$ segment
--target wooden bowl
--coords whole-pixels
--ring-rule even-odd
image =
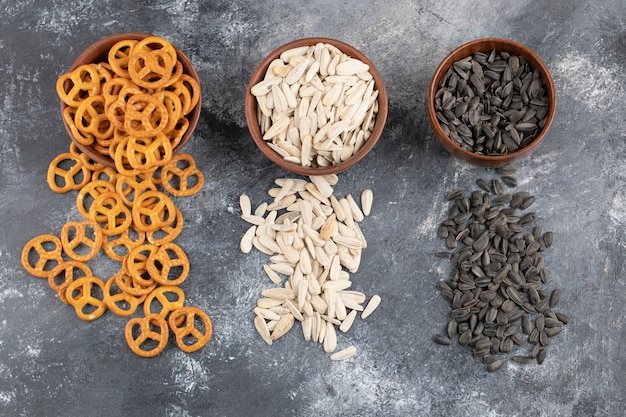
[[[141,40],[148,37],[155,36],[147,33],[137,32],[125,32],[111,35],[92,44],[83,51],[75,60],[70,67],[69,72],[84,64],[106,62],[109,51],[113,45],[122,40]],[[63,117],[62,119],[65,127],[70,137],[79,149],[95,162],[111,167],[116,167],[113,159],[97,151],[91,146],[86,146],[80,143],[75,139],[69,126]],[[181,150],[191,137],[198,123],[201,112],[201,96],[197,104],[191,112],[186,116],[189,122],[189,126],[181,140],[173,150],[173,155]],[[183,67],[183,72],[195,79],[199,86],[201,85],[197,71],[188,57],[174,45],[179,60]],[[60,104],[62,114],[67,106],[62,100]]]
[[[429,86],[427,107],[430,123],[435,134],[442,146],[454,156],[470,163],[487,168],[494,168],[509,164],[526,157],[532,153],[545,138],[554,119],[556,108],[556,91],[553,79],[547,67],[542,61],[537,54],[524,45],[509,40],[496,38],[485,38],[472,41],[457,48],[445,57],[436,69]],[[477,52],[491,53],[491,51],[504,52],[523,57],[533,69],[537,70],[545,83],[546,95],[548,102],[548,109],[544,126],[535,138],[530,143],[514,152],[495,155],[482,155],[464,149],[451,139],[442,128],[436,115],[435,106],[435,97],[440,87],[440,83],[448,70],[454,63]]]
[[[303,175],[322,175],[339,173],[355,165],[367,155],[379,140],[386,121],[388,110],[388,102],[386,90],[381,76],[372,63],[365,55],[353,47],[343,42],[332,39],[317,37],[311,37],[292,41],[279,47],[264,58],[253,72],[247,88],[245,99],[245,113],[248,128],[254,142],[264,155],[277,165],[289,171]],[[285,160],[267,144],[262,135],[257,114],[257,98],[251,94],[251,88],[264,79],[267,70],[271,62],[280,56],[282,52],[293,48],[305,46],[313,46],[320,42],[331,44],[350,57],[361,61],[369,66],[369,70],[374,80],[374,88],[378,90],[378,108],[373,129],[369,138],[359,150],[347,160],[326,167],[305,167],[299,164]]]

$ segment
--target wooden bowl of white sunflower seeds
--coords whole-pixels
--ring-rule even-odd
[[[277,48],[262,60],[251,76],[245,99],[245,111],[248,128],[255,144],[272,161],[286,170],[303,175],[319,175],[336,174],[353,166],[364,158],[379,140],[386,121],[388,108],[387,93],[381,76],[369,59],[362,53],[350,45],[334,39],[312,37],[292,41]]]
[[[556,92],[554,82],[549,70],[537,54],[525,46],[510,40],[495,38],[485,38],[472,41],[457,48],[447,55],[437,68],[431,81],[428,93],[428,112],[431,125],[437,138],[444,148],[454,156],[473,164],[488,168],[498,168],[524,158],[534,151],[545,138],[554,118],[556,107]]]

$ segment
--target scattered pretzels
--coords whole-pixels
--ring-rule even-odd
[[[130,318],[125,327],[125,338],[131,350],[141,357],[155,357],[166,347],[170,330],[175,336],[179,347],[186,352],[193,352],[207,344],[213,332],[209,316],[199,308],[185,306],[185,294],[179,286],[189,275],[190,265],[186,253],[174,241],[182,231],[184,222],[182,213],[170,197],[188,196],[201,191],[204,180],[191,155],[183,154],[173,155],[173,151],[190,125],[186,115],[199,103],[200,87],[193,78],[185,74],[173,46],[162,38],[150,37],[140,41],[132,40],[120,41],[109,50],[106,62],[83,65],[59,77],[56,86],[59,97],[67,106],[62,114],[76,142],[71,142],[69,151],[51,160],[46,177],[50,189],[58,194],[77,190],[76,206],[83,219],[66,223],[57,234],[43,234],[28,240],[22,251],[21,262],[26,271],[35,277],[44,278],[62,302],[71,305],[80,319],[92,322],[109,311],[121,317],[130,317],[143,310],[144,316]],[[96,277],[88,264],[101,253],[120,263],[118,271],[106,280]],[[114,169],[96,162],[78,149],[80,145],[89,146],[116,161]]]

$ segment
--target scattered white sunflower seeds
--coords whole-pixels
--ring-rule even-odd
[[[311,182],[299,179],[281,178],[275,181],[277,187],[270,189],[267,193],[273,200],[262,204],[252,213],[250,199],[241,195],[240,202],[243,219],[252,224],[241,239],[240,248],[243,253],[248,253],[254,248],[269,255],[269,262],[262,267],[272,283],[283,286],[264,289],[254,309],[254,326],[264,341],[269,345],[287,333],[296,322],[300,322],[304,339],[319,343],[323,346],[324,351],[332,354],[331,359],[338,360],[349,358],[357,352],[354,345],[334,353],[338,345],[337,330],[345,334],[352,326],[359,311],[363,320],[370,315],[381,302],[379,295],[373,295],[365,307],[366,294],[353,289],[350,274],[356,272],[360,264],[362,251],[368,246],[359,224],[370,213],[373,196],[370,189],[361,193],[361,206],[351,195],[337,199],[334,195],[333,186],[337,184],[338,179],[336,175],[309,177]]]

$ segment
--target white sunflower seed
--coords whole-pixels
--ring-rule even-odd
[[[357,351],[356,347],[352,345],[348,347],[334,353],[330,356],[330,359],[334,361],[344,360],[349,358],[353,356],[357,353]]]
[[[361,319],[365,319],[373,313],[380,304],[381,302],[381,297],[377,295],[373,295],[370,300],[361,314]]]

